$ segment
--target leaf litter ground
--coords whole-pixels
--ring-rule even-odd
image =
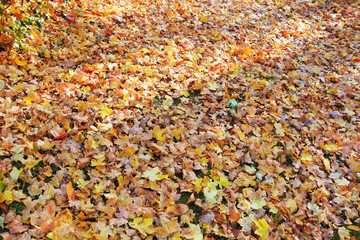
[[[360,169],[359,154],[360,106],[359,83],[360,59],[359,2],[303,1],[156,1],[47,2],[48,17],[42,26],[31,29],[26,42],[26,52],[13,50],[1,60],[0,69],[0,157],[0,190],[2,239],[272,239],[355,239],[360,229],[359,206]],[[22,13],[26,13],[25,3],[16,7]]]

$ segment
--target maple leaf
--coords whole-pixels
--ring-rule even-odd
[[[153,130],[153,137],[159,141],[165,141],[165,138],[162,136],[165,130],[166,129],[160,129],[160,127],[159,126],[155,126]]]
[[[312,162],[313,158],[311,157],[313,156],[307,153],[302,153],[301,156],[301,161],[304,161],[302,162],[307,163]]]
[[[142,235],[147,236],[147,234],[152,234],[156,232],[156,229],[152,227],[153,222],[153,218],[146,218],[138,217],[134,219],[133,222],[128,222],[129,226],[139,231]]]
[[[208,18],[207,18],[204,16],[203,15],[200,19],[201,22],[205,23],[209,21]]]
[[[203,235],[199,225],[191,224],[189,224],[190,233],[189,233],[185,235],[182,236],[188,239],[198,240],[202,240],[203,239]]]
[[[128,147],[125,147],[123,150],[126,156],[128,157],[132,157],[134,155],[135,151],[134,147],[132,146]]]
[[[195,185],[195,190],[198,194],[202,188],[202,184],[203,180],[202,178],[198,178],[194,181],[191,182]]]
[[[4,200],[6,204],[9,204],[13,202],[13,195],[12,191],[6,190],[2,193],[0,193],[1,194],[0,197],[0,203],[4,202]]]
[[[162,221],[162,226],[164,227],[159,228],[157,232],[161,234],[163,238],[164,237],[168,237],[171,234],[177,232],[179,228],[178,226],[178,222],[177,218],[174,218],[169,221],[166,218],[166,221]]]
[[[218,86],[216,82],[215,83],[211,82],[209,82],[208,85],[209,90],[216,91],[218,88]]]
[[[217,181],[219,185],[220,188],[231,186],[231,182],[226,178],[224,176],[220,176],[219,180]]]
[[[107,107],[104,108],[98,112],[102,117],[106,117],[110,115],[112,115],[110,114],[114,111],[113,110]]]
[[[159,167],[155,167],[150,170],[145,171],[142,176],[142,177],[150,179],[152,181],[160,180],[168,177],[167,175],[163,175],[159,174],[160,172],[160,171]]]
[[[253,221],[257,227],[256,232],[255,230],[255,234],[259,235],[262,239],[267,239],[268,235],[269,235],[268,231],[270,227],[267,222],[263,219],[259,219],[257,220],[253,220]]]

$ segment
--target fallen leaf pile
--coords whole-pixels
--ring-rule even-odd
[[[12,49],[0,62],[0,225],[3,239],[283,239],[353,239],[360,234],[360,84],[360,18],[359,1],[298,0],[294,1],[260,0],[116,1],[47,1],[45,21],[27,32],[24,50]],[[31,1],[12,5],[7,11],[17,15],[14,21],[25,21]]]

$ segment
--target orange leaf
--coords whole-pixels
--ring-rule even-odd
[[[15,59],[15,63],[20,66],[23,66],[27,64],[27,62],[25,61],[21,61],[17,56]]]
[[[73,186],[71,182],[71,180],[67,185],[67,195],[69,200],[74,201],[75,199],[75,192],[73,188]]]
[[[78,219],[81,221],[88,219],[88,216],[87,216],[81,211],[79,215],[78,214]]]
[[[229,212],[229,218],[230,222],[232,222],[233,223],[238,221],[241,217],[241,216],[240,212],[236,209],[230,209]]]
[[[347,227],[348,229],[356,231],[360,231],[360,228],[359,227],[354,225],[351,225]]]

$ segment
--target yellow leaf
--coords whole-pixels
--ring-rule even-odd
[[[202,184],[203,180],[202,178],[198,178],[194,181],[191,182],[195,185],[195,189],[194,189],[198,194],[202,188]]]
[[[236,128],[234,128],[234,132],[238,135],[239,139],[239,140],[244,141],[245,139],[245,135],[240,129]]]
[[[301,156],[301,161],[305,163],[313,162],[311,161],[313,160],[311,155],[307,153],[302,153]]]
[[[209,160],[205,157],[198,159],[198,161],[201,165],[206,166]]]
[[[172,106],[174,101],[173,100],[171,97],[167,97],[167,99],[163,102],[163,106],[164,105],[168,107]]]
[[[219,186],[220,188],[225,187],[231,186],[231,184],[228,180],[228,179],[222,176],[221,175],[219,181],[218,179]]]
[[[27,61],[21,61],[17,56],[15,59],[15,63],[19,66],[23,66],[27,64]]]
[[[175,128],[177,129],[173,129],[172,132],[172,136],[176,138],[178,141],[180,138],[182,132],[183,134],[183,129],[179,128]]]
[[[13,196],[12,191],[6,190],[5,190],[0,197],[0,201],[1,203],[5,201],[6,201],[7,204],[9,204],[13,202]]]
[[[289,88],[291,90],[295,92],[297,91],[296,87],[294,85],[290,85]]]
[[[147,236],[147,234],[152,234],[156,232],[156,229],[152,227],[153,222],[153,218],[146,218],[138,217],[133,220],[133,222],[128,222],[129,226],[139,231],[142,235]]]
[[[153,137],[159,141],[165,141],[165,138],[161,135],[164,133],[165,129],[163,129],[161,130],[159,126],[155,126],[153,130]]]
[[[146,76],[152,76],[153,74],[153,72],[150,66],[146,66],[144,69],[144,74],[145,72]]]
[[[23,103],[24,101],[27,106],[28,106],[32,104],[32,101],[35,99],[32,97],[27,97],[23,99]]]
[[[326,170],[329,171],[330,169],[330,163],[328,159],[326,158],[324,158],[323,161],[324,165]]]
[[[181,92],[182,96],[188,97],[190,95],[188,91],[185,90]]]
[[[132,146],[130,147],[125,147],[123,150],[123,151],[127,157],[132,157],[134,155],[135,151],[134,147]]]
[[[256,226],[257,226],[257,231],[256,229],[255,234],[259,235],[262,239],[267,239],[267,238],[269,234],[268,235],[269,226],[267,222],[263,219],[259,219],[258,221],[254,220],[253,220]]]
[[[172,240],[182,240],[181,235],[179,234],[174,234],[172,238]]]
[[[82,88],[81,89],[86,92],[90,92],[91,90],[92,89],[88,86],[82,86]]]
[[[295,200],[293,199],[288,199],[286,203],[286,208],[287,206],[290,210],[290,212],[291,214],[295,212],[297,208],[297,205]]]
[[[103,182],[99,182],[99,184],[95,185],[95,190],[94,188],[93,193],[98,194],[103,193],[106,188],[106,186]]]
[[[53,232],[51,232],[49,233],[45,236],[52,240],[56,239],[55,238],[55,233]]]
[[[88,140],[87,141],[88,145],[93,149],[95,149],[99,147],[99,144],[90,136]]]
[[[103,117],[109,116],[113,111],[113,110],[107,107],[105,107],[105,108],[99,111],[98,113]]]
[[[250,46],[249,46],[244,49],[244,53],[245,57],[250,56],[252,51]]]
[[[107,164],[103,162],[105,160],[101,158],[98,159],[92,159],[91,162],[91,166],[95,167],[98,166],[103,166]]]
[[[82,232],[82,236],[86,239],[91,239],[92,238],[94,234],[94,230],[91,228],[90,227],[88,231],[84,231]]]
[[[151,50],[144,48],[141,49],[141,50],[144,54],[149,53],[151,53]]]
[[[95,44],[94,43],[88,40],[87,39],[84,43],[83,41],[83,45],[87,46],[91,46]]]
[[[324,150],[331,151],[337,150],[338,148],[336,145],[332,144],[328,143],[330,144],[328,144],[321,146]]]
[[[208,18],[207,18],[204,16],[203,15],[200,19],[200,21],[204,23],[208,22]]]

